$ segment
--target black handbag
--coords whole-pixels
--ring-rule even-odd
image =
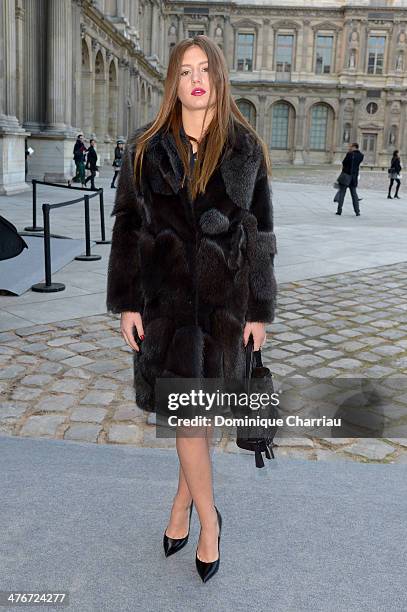
[[[338,178],[337,181],[340,185],[347,186],[349,186],[351,182],[352,178],[352,176],[351,175],[344,172],[341,172],[341,173]]]
[[[275,435],[278,428],[276,424],[276,426],[266,428],[260,425],[256,426],[238,426],[236,442],[237,446],[243,449],[251,451],[255,453],[255,462],[257,469],[265,466],[262,454],[264,452],[267,459],[275,458],[272,448],[274,446],[273,441]],[[267,393],[272,394],[274,390],[272,374],[269,368],[264,366],[262,362],[261,350],[254,351],[254,342],[251,334],[246,347],[246,389],[250,390],[250,382],[256,379],[262,379],[262,392],[267,388]],[[277,417],[277,412],[275,407],[271,406],[266,417]]]

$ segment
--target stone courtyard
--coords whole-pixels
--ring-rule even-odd
[[[407,395],[395,382],[404,378],[407,371],[407,304],[405,299],[407,282],[406,239],[404,235],[405,213],[400,203],[389,203],[383,212],[382,195],[367,181],[369,209],[365,218],[354,218],[348,201],[342,218],[335,217],[328,201],[332,194],[324,185],[296,184],[293,170],[290,184],[274,181],[273,192],[278,253],[276,260],[276,273],[279,286],[277,317],[268,328],[268,340],[263,350],[265,365],[269,366],[276,378],[310,376],[325,382],[349,376],[378,380],[391,399],[397,425],[405,429],[403,436],[395,426],[381,439],[362,438],[276,437],[276,451],[282,456],[332,461],[338,458],[361,462],[405,463],[407,459],[406,411]],[[67,283],[67,291],[54,294],[40,294],[29,291],[20,296],[0,296],[0,392],[0,433],[20,437],[41,437],[106,444],[124,444],[145,447],[174,446],[174,439],[156,438],[153,414],[148,416],[135,405],[132,383],[132,352],[121,337],[118,316],[105,313],[104,304],[105,274],[109,245],[95,245],[92,251],[102,253],[102,261],[85,263],[89,271],[78,273],[83,262],[74,261],[52,277]],[[0,211],[20,228],[31,213],[27,196],[0,198]],[[81,238],[80,212],[70,211],[66,219],[56,218],[54,231]],[[240,453],[231,434],[220,439],[218,450]],[[99,180],[106,189],[107,210],[111,210],[114,192],[108,189],[108,177]],[[51,189],[47,195],[48,202],[61,200],[61,193]],[[113,221],[106,212],[107,224]]]

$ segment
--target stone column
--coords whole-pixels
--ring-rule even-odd
[[[124,4],[123,0],[117,0],[117,17],[121,18],[121,20],[124,16]]]
[[[266,139],[264,124],[265,126],[265,113],[266,99],[266,95],[264,94],[260,94],[259,96],[258,119],[257,131],[264,140],[267,141],[267,137]]]
[[[367,72],[367,59],[368,33],[368,25],[366,24],[362,25],[360,22],[360,41],[358,53],[357,71],[363,73]]]
[[[334,157],[333,162],[335,164],[339,164],[342,162],[343,154],[343,141],[344,119],[344,109],[346,101],[346,98],[339,98],[339,104],[338,115],[336,131],[336,145]],[[335,133],[334,136],[335,139]]]
[[[36,151],[32,166],[34,177],[53,182],[63,182],[71,178],[74,172],[73,149],[75,138],[75,132],[71,126],[72,108],[72,15],[72,0],[48,0],[46,5],[47,17],[46,44],[47,63],[46,86],[46,127],[33,147]]]
[[[178,42],[184,39],[184,24],[183,19],[181,15],[179,15],[178,18]]]
[[[233,65],[234,61],[233,56],[233,50],[231,50],[231,38],[233,33],[230,22],[230,16],[225,14],[224,19],[224,54],[229,70],[233,69]]]
[[[268,71],[273,71],[274,53],[275,39],[276,33],[270,21],[268,29],[268,49],[266,57],[266,67]]]
[[[208,18],[209,22],[208,29],[208,34],[209,38],[214,39],[214,35],[215,27],[214,17],[213,15],[209,15]]]
[[[407,101],[402,99],[401,103],[400,126],[399,144],[399,148],[402,156],[404,156],[403,165],[405,166],[407,162],[407,132],[406,128],[407,116]]]
[[[268,52],[270,25],[270,19],[264,19],[263,22],[263,29],[262,27],[263,35],[262,55],[261,64],[261,68],[267,69],[268,56]]]
[[[23,102],[24,98],[23,86],[24,64],[24,32],[25,10],[25,4],[23,4],[22,0],[16,0],[16,78],[16,116],[21,126],[24,122],[24,106]]]
[[[72,94],[71,80],[72,76],[72,43],[71,2],[67,0],[49,0],[47,8],[47,35],[48,39],[47,56],[48,65],[47,86],[47,111],[46,116],[48,130],[60,132],[65,130],[70,124],[71,110],[70,106]]]
[[[44,42],[44,37],[35,36],[33,33],[38,32],[40,28],[43,28],[45,23],[45,16],[43,2],[38,2],[38,0],[25,0],[25,42],[24,75],[24,127],[32,132],[39,132],[44,118],[42,114],[45,105],[43,95],[45,86],[44,81],[44,69],[45,63]]]
[[[0,15],[0,140],[0,195],[6,195],[20,192],[30,188],[25,182],[25,137],[28,135],[19,124],[17,117],[16,75],[16,23],[15,0],[2,0]]]
[[[305,105],[306,99],[303,95],[299,98],[298,113],[296,118],[295,139],[295,147],[293,163],[295,165],[301,165],[305,163],[304,157],[305,141]]]
[[[354,112],[352,128],[352,136],[351,138],[352,142],[358,142],[358,135],[359,115],[360,111],[361,99],[355,99]]]
[[[71,123],[75,128],[75,132],[79,132],[83,127],[81,124],[81,97],[82,93],[81,89],[82,73],[82,47],[81,26],[80,22],[81,10],[80,4],[76,2],[72,4],[72,89],[72,112]]]
[[[159,57],[159,43],[158,39],[161,35],[158,24],[158,9],[157,5],[153,2],[152,7],[151,30],[151,55],[155,54]]]

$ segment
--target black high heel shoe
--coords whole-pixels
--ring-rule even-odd
[[[177,552],[183,548],[188,542],[192,511],[193,507],[193,502],[191,502],[189,518],[189,527],[187,536],[183,538],[172,538],[167,536],[165,532],[163,538],[163,545],[166,558],[167,557]]]
[[[220,563],[220,540],[222,525],[222,519],[221,515],[215,505],[215,509],[217,513],[219,527],[218,544],[218,559],[212,562],[205,562],[199,559],[196,551],[196,567],[199,574],[203,582],[206,582],[217,573]]]

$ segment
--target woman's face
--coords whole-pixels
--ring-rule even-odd
[[[195,45],[188,48],[184,54],[180,71],[178,90],[178,96],[183,106],[192,111],[207,108],[211,92],[209,78],[207,57],[203,50]],[[200,95],[193,95],[193,90],[200,89]],[[215,99],[211,99],[211,106],[215,105]]]

